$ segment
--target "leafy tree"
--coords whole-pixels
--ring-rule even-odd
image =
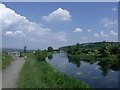
[[[26,53],[26,48],[28,47],[24,46],[24,53]]]
[[[53,52],[54,49],[50,46],[48,48],[48,52]]]
[[[72,46],[68,46],[67,54],[68,53],[73,55],[77,54],[80,54],[80,46],[78,42],[77,44]]]
[[[115,45],[111,47],[110,50],[111,54],[120,54],[120,45]]]
[[[105,57],[110,55],[110,47],[109,43],[105,42],[104,41],[102,48],[98,51],[100,51],[101,56]]]
[[[46,56],[46,52],[45,51],[41,51],[39,48],[35,53],[36,59],[39,61],[45,61]]]

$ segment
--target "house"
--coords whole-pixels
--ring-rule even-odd
[[[15,56],[20,56],[20,52],[8,52],[8,55]]]

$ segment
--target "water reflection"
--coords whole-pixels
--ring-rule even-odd
[[[71,64],[72,63],[76,65],[76,67],[80,67],[81,63],[81,61],[79,60],[82,60],[77,57],[78,56],[68,56],[68,60]]]
[[[48,55],[48,59],[51,60],[53,57],[52,53],[51,55]]]
[[[88,59],[83,59],[78,56],[68,56],[64,53],[60,53],[58,54],[53,54],[52,59],[51,56],[48,60],[48,57],[46,60],[52,67],[58,71],[63,73],[69,76],[71,76],[77,79],[78,80],[83,81],[94,87],[99,88],[103,88],[114,87],[112,88],[118,87],[118,73],[120,69],[119,64],[117,58],[116,60],[104,59],[101,60],[97,59],[93,60],[95,59],[90,60]]]
[[[92,60],[82,59],[78,56],[74,55],[68,55],[67,58],[68,56],[68,60],[71,64],[72,63],[76,65],[76,67],[80,67],[81,64],[81,60],[82,61],[86,62],[90,64],[93,64],[97,62],[98,62],[97,66],[98,64],[100,66],[100,70],[101,70],[103,76],[107,76],[109,70],[118,71],[120,70],[120,66],[119,65],[118,60],[105,59],[99,60],[93,60],[95,59]]]

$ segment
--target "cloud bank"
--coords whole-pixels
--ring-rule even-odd
[[[67,21],[71,20],[72,15],[71,17],[70,12],[64,9],[60,8],[58,8],[58,9],[54,11],[47,16],[43,16],[42,19],[48,22],[53,21]]]
[[[44,44],[48,43],[48,45],[52,45],[56,43],[53,42],[57,42],[60,43],[65,42],[67,41],[66,34],[64,31],[58,32],[53,32],[50,28],[44,27],[39,23],[29,21],[25,16],[22,16],[18,14],[13,10],[9,8],[7,8],[4,4],[0,4],[0,22],[2,22],[2,30],[3,44],[3,48],[5,44],[6,45],[7,40],[8,41],[12,42],[10,44],[14,46],[15,46],[16,43],[17,47],[19,47],[22,39],[22,45],[28,44],[28,43],[32,45],[34,41],[34,46],[42,47],[46,46]],[[60,12],[62,13],[63,11],[63,14],[61,15],[60,14],[57,16],[61,16],[61,18],[63,20],[68,20],[70,19],[69,12],[68,12],[65,10],[63,10],[59,8],[59,9],[52,14],[50,14],[50,16],[52,19],[51,15],[56,15]],[[65,18],[62,17],[63,16],[65,16]]]

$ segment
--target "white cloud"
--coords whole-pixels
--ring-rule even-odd
[[[83,30],[81,28],[77,28],[72,32],[82,32]]]
[[[108,34],[105,34],[102,30],[100,33],[96,33],[94,34],[96,38],[97,37],[101,38],[108,37]]]
[[[119,34],[117,33],[112,30],[110,32],[111,35],[116,36]]]
[[[118,23],[117,20],[112,20],[108,18],[103,18],[101,21],[101,22],[105,28],[113,28],[117,27]]]
[[[42,19],[44,19],[46,21],[52,21],[54,20],[57,21],[55,20],[60,21],[67,21],[71,20],[72,15],[71,17],[70,12],[64,9],[60,8],[58,8],[58,9],[54,11],[47,16],[43,16]]]
[[[7,35],[10,36],[8,35],[13,36],[13,32],[11,31],[6,31],[5,35]]]
[[[99,37],[99,34],[97,33],[93,34],[97,37]]]
[[[18,30],[13,32],[11,31],[6,31],[5,34],[7,36],[18,36],[25,37],[25,34],[21,31]]]
[[[58,40],[63,41],[67,41],[66,36],[65,38],[66,34],[65,32],[59,32],[61,33],[57,33],[56,32],[55,37],[57,37]]]
[[[18,14],[13,10],[9,8],[7,8],[4,4],[0,4],[0,14],[3,14],[1,15],[0,16],[0,20],[2,23],[2,32],[3,37],[7,37],[5,38],[9,39],[9,42],[11,39],[11,42],[14,42],[10,44],[16,44],[16,41],[12,40],[13,38],[18,40],[19,40],[21,37],[24,42],[22,43],[27,43],[29,41],[33,42],[32,41],[40,40],[41,42],[38,41],[40,45],[45,43],[40,43],[43,41],[45,42],[45,41],[49,43],[51,40],[52,42],[50,43],[54,43],[55,41],[59,42],[63,43],[61,42],[66,42],[67,40],[65,32],[51,32],[53,31],[49,28],[47,28],[43,27],[40,23],[33,22],[29,22],[31,21],[27,20],[27,18]],[[6,40],[3,40],[3,44],[4,42],[7,43]],[[33,44],[35,43],[30,43]],[[10,38],[11,36],[12,38]],[[24,37],[25,36],[27,37]]]
[[[88,32],[91,32],[91,29],[88,29]]]
[[[111,9],[113,10],[111,11],[117,11],[117,8],[115,7]]]

